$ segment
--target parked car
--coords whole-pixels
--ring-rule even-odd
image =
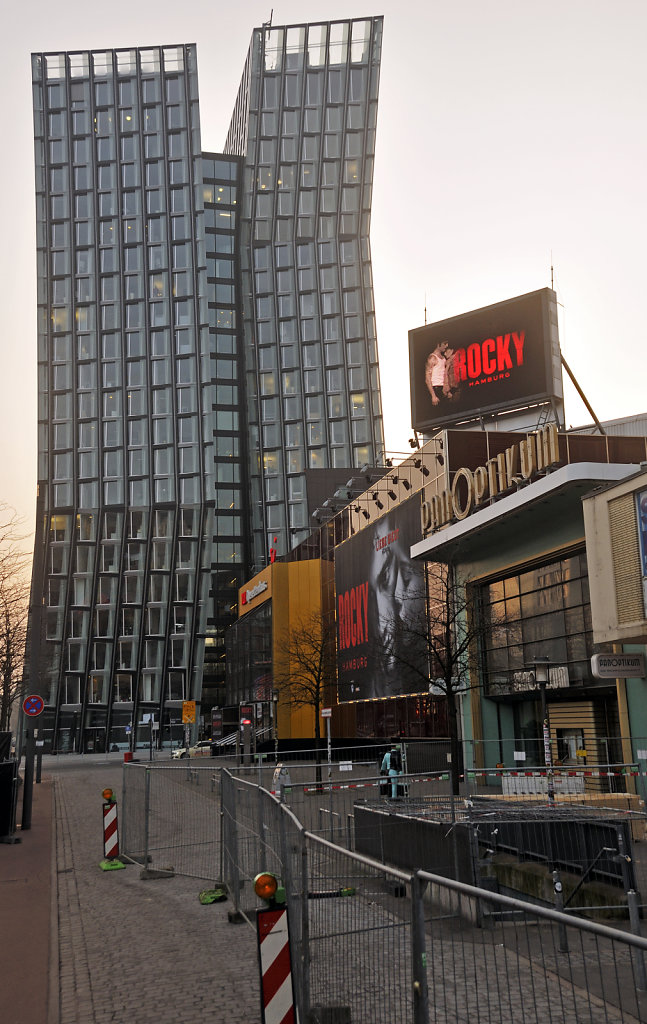
[[[212,740],[201,740],[196,744],[188,748],[184,747],[179,747],[173,750],[171,756],[176,759],[181,758],[206,757],[212,756]]]

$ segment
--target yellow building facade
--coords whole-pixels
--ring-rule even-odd
[[[238,600],[238,620],[232,632],[234,636],[228,656],[234,662],[232,675],[235,679],[239,701],[261,702],[272,700],[272,693],[277,694],[278,734],[282,741],[311,738],[316,735],[316,710],[336,702],[336,681],[334,669],[334,636],[333,565],[326,560],[313,559],[305,561],[275,562],[266,567],[239,589]],[[316,659],[319,647],[323,661],[320,689],[317,693],[316,668],[309,669],[307,664]],[[306,681],[309,673],[312,679],[311,685]],[[332,639],[332,658],[329,652]]]

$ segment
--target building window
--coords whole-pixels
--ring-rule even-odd
[[[482,639],[485,692],[489,695],[511,694],[533,689],[533,665],[536,659],[547,658],[551,666],[548,685],[558,687],[587,682],[590,678],[590,658],[594,651],[592,635],[586,556],[583,551],[569,556],[481,586],[476,592],[483,626]]]

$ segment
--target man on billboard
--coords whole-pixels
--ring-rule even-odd
[[[445,340],[438,343],[427,358],[425,368],[425,382],[434,406],[438,405],[445,399],[451,400],[457,395],[458,387],[455,365],[455,350],[449,347],[449,342]]]

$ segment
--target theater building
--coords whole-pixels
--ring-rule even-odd
[[[410,739],[444,739],[448,732],[445,700],[434,680],[424,641],[425,630],[433,627],[433,565],[450,565],[466,595],[474,640],[466,668],[469,682],[460,698],[461,732],[467,767],[531,767],[544,765],[541,669],[546,668],[545,696],[553,760],[567,765],[618,764],[636,759],[626,739],[641,721],[630,682],[597,672],[598,658],[610,655],[621,636],[593,630],[600,596],[589,580],[589,561],[598,566],[600,547],[585,524],[582,499],[601,488],[640,488],[634,473],[647,456],[647,438],[561,433],[553,424],[531,433],[446,429],[357,495],[287,561],[276,561],[247,583],[239,599],[239,620],[228,641],[228,694],[231,703],[271,700],[272,689],[280,691],[280,739],[302,740],[315,735],[312,712],[290,710],[284,683],[286,638],[305,613],[334,608],[337,656],[336,691],[325,698],[333,705],[333,737],[342,740],[381,739],[397,734]],[[397,643],[420,646],[416,656],[398,657]],[[632,644],[641,638],[632,624]],[[601,580],[607,570],[595,568]]]
[[[463,722],[467,767],[523,768],[545,764],[542,737],[545,699],[553,762],[579,766],[622,763],[627,760],[626,737],[629,725],[626,687],[621,679],[595,674],[596,656],[612,653],[611,634],[594,630],[592,605],[600,596],[589,588],[589,559],[598,565],[600,556],[593,534],[586,530],[581,500],[597,488],[620,485],[644,461],[646,438],[570,435],[550,426],[531,435],[446,432],[447,466],[446,488],[439,494],[423,496],[421,515],[422,538],[410,548],[413,559],[450,565],[469,598],[469,612],[474,618],[478,640],[472,653]]]
[[[551,762],[575,766],[622,764],[638,756],[627,739],[638,718],[631,719],[635,690],[612,672],[608,661],[619,642],[640,643],[639,621],[633,605],[613,631],[596,626],[599,615],[606,622],[604,596],[591,588],[589,565],[595,564],[595,580],[609,578],[614,557],[624,586],[630,559],[634,606],[647,569],[640,555],[641,478],[635,476],[647,458],[647,440],[638,420],[623,433],[565,431],[555,294],[549,289],[542,290],[409,332],[414,450],[376,480],[356,478],[338,492],[341,505],[325,501],[331,519],[289,558],[323,558],[335,571],[324,581],[336,621],[337,699],[332,718],[333,737],[358,740],[392,737],[446,740],[457,704],[464,767],[516,769],[545,766],[544,722],[549,733]],[[460,610],[445,635],[470,637],[455,665],[456,704],[448,699],[429,638],[443,626],[438,566],[449,570],[448,602]],[[610,539],[602,546],[584,521],[583,498],[628,487],[621,498],[631,511],[618,519],[613,551]]]

